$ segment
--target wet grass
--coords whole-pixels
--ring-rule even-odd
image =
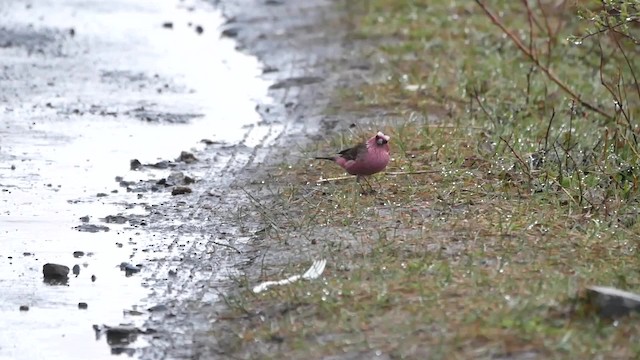
[[[636,291],[640,288],[638,264],[638,150],[635,139],[638,98],[630,72],[638,64],[606,49],[617,46],[606,37],[578,39],[569,37],[587,31],[573,9],[530,8],[542,26],[531,26],[521,2],[495,2],[490,6],[539,58],[542,65],[561,78],[561,83],[581,98],[576,99],[526,58],[473,2],[372,0],[349,5],[354,15],[353,39],[381,46],[370,58],[380,77],[338,93],[329,111],[345,116],[390,113],[383,125],[360,123],[351,135],[335,136],[308,150],[310,155],[324,153],[362,139],[379,128],[392,136],[392,161],[386,174],[375,177],[376,195],[362,196],[354,180],[316,182],[320,179],[344,175],[334,164],[304,161],[275,169],[261,191],[269,194],[256,199],[254,213],[268,226],[261,236],[262,251],[258,260],[265,280],[304,272],[314,258],[327,257],[328,267],[320,280],[297,283],[255,295],[248,288],[229,300],[233,310],[225,317],[231,337],[225,348],[241,357],[298,358],[371,358],[382,353],[395,358],[635,358],[640,350],[637,319],[633,316],[614,320],[600,319],[580,300],[587,285],[605,285]],[[606,65],[601,63],[600,48],[607,54]],[[543,29],[559,29],[551,36]]]

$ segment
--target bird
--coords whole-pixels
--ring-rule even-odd
[[[356,182],[362,186],[360,183],[360,179],[367,181],[365,177],[375,174],[384,170],[390,161],[390,150],[389,146],[390,136],[386,135],[379,130],[376,135],[364,142],[339,152],[334,156],[323,156],[315,157],[315,159],[333,161],[346,170],[350,174],[356,176]],[[372,193],[373,191],[371,185],[367,182]]]

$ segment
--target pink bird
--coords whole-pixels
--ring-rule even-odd
[[[379,131],[377,134],[366,141],[355,146],[341,151],[336,156],[330,157],[316,157],[315,159],[329,160],[335,162],[347,171],[350,175],[356,175],[356,180],[358,183],[361,178],[377,173],[384,170],[388,164],[390,159],[390,149],[388,144],[390,137]]]

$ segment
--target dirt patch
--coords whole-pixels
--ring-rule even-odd
[[[354,45],[346,38],[348,19],[344,10],[327,0],[309,1],[284,3],[237,1],[222,2],[221,6],[228,21],[226,35],[234,37],[244,51],[257,55],[264,64],[263,76],[274,82],[269,91],[274,102],[257,105],[256,109],[264,120],[250,129],[256,133],[265,132],[264,139],[274,141],[275,146],[233,147],[209,141],[207,151],[195,154],[200,161],[190,164],[181,164],[171,170],[199,174],[206,173],[212,158],[226,158],[228,162],[239,166],[225,166],[216,174],[218,186],[210,182],[190,184],[193,191],[184,203],[165,204],[152,213],[149,227],[154,228],[155,217],[186,219],[186,223],[180,226],[174,240],[178,251],[173,259],[159,260],[156,264],[157,270],[150,280],[157,300],[168,306],[168,313],[153,316],[147,327],[159,330],[144,351],[144,357],[155,358],[167,353],[176,358],[211,357],[227,355],[234,342],[231,334],[223,335],[227,325],[218,317],[229,310],[223,299],[258,280],[265,264],[280,266],[284,263],[309,258],[298,250],[271,251],[272,244],[261,241],[268,222],[256,209],[269,204],[273,197],[263,185],[264,177],[290,158],[292,162],[300,156],[297,151],[286,151],[293,146],[297,150],[321,132],[340,127],[347,129],[356,119],[342,119],[326,114],[327,101],[341,83],[357,81],[367,74],[369,67],[362,66],[363,60],[343,56]],[[215,259],[223,256],[235,264],[234,268],[218,268]],[[269,130],[274,124],[282,126],[282,131]],[[367,119],[357,119],[364,124]],[[184,298],[181,293],[190,293]]]

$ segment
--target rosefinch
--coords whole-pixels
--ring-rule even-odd
[[[335,162],[347,171],[350,175],[356,175],[356,180],[358,183],[361,178],[377,173],[385,169],[390,159],[390,154],[389,143],[390,137],[379,131],[377,134],[366,141],[355,146],[341,151],[335,156],[315,157],[315,159],[329,160]]]

